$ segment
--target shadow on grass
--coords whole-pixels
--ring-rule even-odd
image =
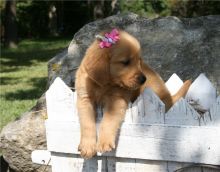
[[[2,96],[4,96],[6,100],[12,100],[10,101],[17,100],[32,100],[40,97],[42,94],[46,89],[47,81],[47,77],[43,77],[41,78],[33,78],[29,81],[33,84],[34,87],[31,89],[25,89],[25,88],[21,90],[22,89],[17,90],[14,92],[9,92]]]
[[[2,52],[2,57],[7,60],[3,60],[1,57],[1,62],[0,60],[1,65],[8,66],[13,66],[17,67],[22,66],[28,66],[32,65],[34,61],[41,62],[45,62],[52,58],[53,57],[62,50],[64,49],[62,48],[56,48],[58,49],[46,50],[38,50],[23,52]],[[15,71],[15,68],[13,68],[9,70],[8,69],[4,70],[4,68],[0,71],[3,72],[7,72],[11,70]]]
[[[17,49],[8,49],[1,46],[1,50],[2,49],[0,62],[1,66],[0,71],[3,72],[12,72],[16,71],[19,67],[23,67],[30,66],[35,63],[38,62],[46,62],[60,52],[66,48],[71,39],[69,38],[63,38],[65,39],[57,38],[53,38],[49,39],[37,39],[20,41],[22,42],[19,44]]]
[[[5,73],[12,72],[16,72],[18,69],[18,67],[12,67],[14,68],[11,67],[7,69],[4,67],[0,67],[0,72]],[[1,59],[0,61],[0,65],[2,63]]]
[[[10,77],[1,77],[0,80],[0,85],[5,85],[12,84],[16,84],[17,82],[20,78],[16,77],[18,78],[12,77],[14,78]]]

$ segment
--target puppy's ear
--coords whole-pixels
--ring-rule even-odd
[[[87,51],[85,56],[85,60],[84,62],[85,68],[90,78],[94,81],[100,86],[103,86],[109,83],[110,79],[110,60],[109,51],[105,49],[101,49],[101,48],[95,45],[92,45]]]

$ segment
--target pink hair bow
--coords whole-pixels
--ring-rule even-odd
[[[114,44],[120,39],[119,35],[119,31],[117,29],[113,29],[110,33],[106,33],[104,36],[98,35],[95,37],[98,38],[101,40],[100,45],[99,43],[100,48],[108,48],[112,46],[112,44]]]

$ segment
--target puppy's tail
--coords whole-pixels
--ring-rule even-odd
[[[185,96],[192,82],[191,80],[186,80],[188,81],[185,81],[181,88],[179,90],[175,95],[171,96],[171,100],[170,103],[166,104],[166,110],[167,110],[174,104],[182,97],[186,97]]]
[[[181,97],[185,97],[186,94],[192,82],[190,81],[192,80],[188,80],[184,82],[182,86],[177,93],[172,96],[166,96],[163,100],[162,98],[163,102],[165,102],[166,110],[167,112]]]

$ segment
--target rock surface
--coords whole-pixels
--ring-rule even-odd
[[[1,138],[0,146],[4,158],[7,162],[12,170],[8,171],[25,172],[32,172],[30,171],[40,172],[44,170],[45,166],[38,165],[31,162],[31,152],[36,149],[46,149],[46,138],[45,127],[44,122],[46,113],[45,106],[45,98],[43,95],[38,101],[37,105],[29,112],[23,114],[21,118],[14,121],[5,126],[2,131],[0,136]],[[46,167],[45,171],[50,171],[50,167]]]
[[[76,33],[68,48],[49,61],[48,69],[49,71],[48,87],[57,76],[61,77],[69,86],[74,87],[75,73],[84,55],[86,49],[94,39],[94,36],[102,30],[117,27],[125,30],[135,36],[140,42],[142,46],[142,56],[145,62],[152,66],[166,81],[173,73],[177,73],[183,80],[190,78],[195,79],[201,73],[205,73],[215,86],[220,94],[220,20],[220,16],[209,16],[187,19],[179,19],[175,17],[169,17],[154,19],[152,20],[140,17],[134,14],[129,14],[125,15],[119,15],[113,16],[87,24]],[[30,171],[44,171],[42,167],[32,164],[30,156],[31,152],[36,149],[46,149],[45,130],[44,126],[45,100],[43,96],[42,100],[32,111],[25,114],[19,119],[14,122],[8,124],[2,131],[0,136],[1,140],[0,147],[4,157],[12,169],[23,172]],[[50,172],[50,169],[45,170]]]
[[[145,62],[154,68],[158,72],[159,72],[163,79],[167,80],[174,72],[184,80],[189,78],[194,79],[199,76],[200,73],[205,73],[206,75],[218,89],[220,91],[220,66],[220,16],[207,16],[195,18],[180,19],[176,17],[169,17],[154,19],[146,19],[134,14],[129,14],[127,15],[118,15],[109,17],[105,19],[90,23],[86,25],[77,32],[69,46],[68,50],[65,50],[62,55],[60,55],[49,61],[49,84],[52,83],[56,76],[60,76],[68,85],[73,85],[75,78],[75,72],[81,61],[86,49],[94,39],[95,35],[99,33],[100,31],[111,28],[120,28],[125,30],[135,36],[140,41],[142,48],[142,56]]]

